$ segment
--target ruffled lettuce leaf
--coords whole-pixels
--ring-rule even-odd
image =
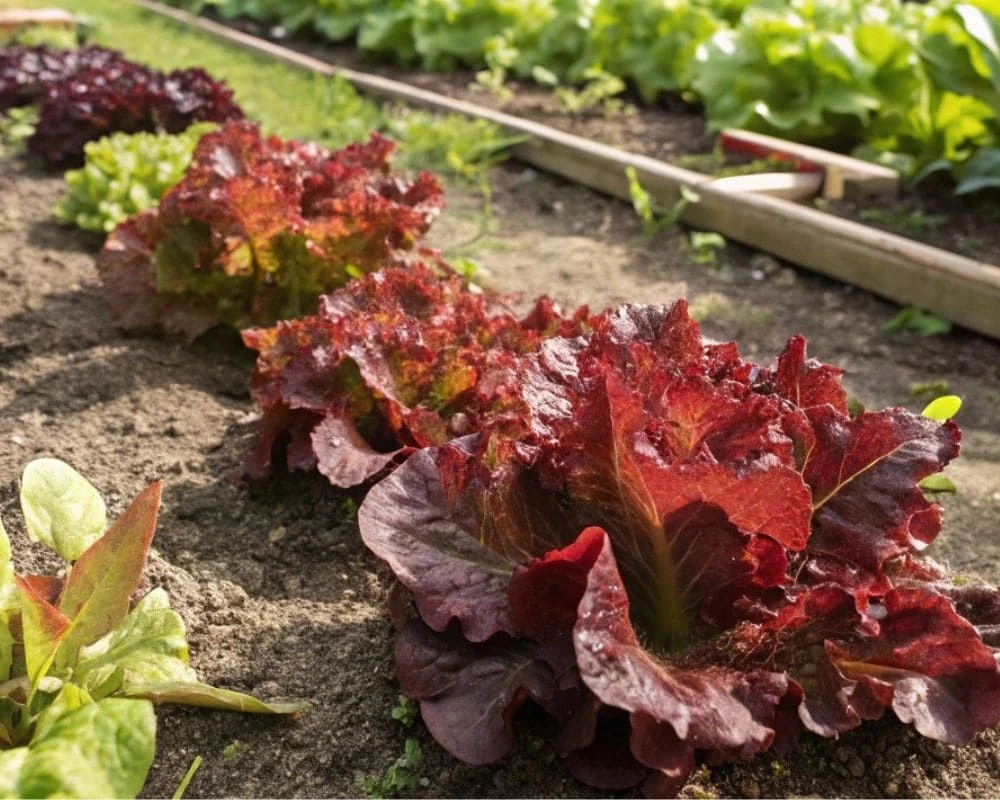
[[[434,259],[436,255],[418,244],[443,205],[443,192],[429,172],[410,180],[391,172],[389,163],[394,144],[374,133],[368,142],[332,151],[313,145],[263,136],[255,125],[232,121],[200,139],[185,177],[165,194],[158,207],[135,221],[122,223],[109,237],[97,263],[112,311],[123,326],[144,326],[148,320],[193,339],[218,321],[237,327],[268,324],[316,311],[319,296],[346,284],[351,278],[385,267],[405,266],[423,257]]]
[[[259,479],[269,474],[275,453],[283,448],[289,469],[318,470],[337,486],[359,485],[419,448],[436,444],[478,429],[486,416],[518,426],[525,415],[513,386],[518,356],[536,351],[545,337],[582,330],[587,324],[586,308],[567,318],[549,300],[541,299],[526,318],[517,318],[498,295],[472,289],[458,277],[442,275],[431,265],[415,265],[409,268],[382,269],[324,297],[316,315],[243,332],[244,342],[259,353],[251,383],[252,395],[263,413],[256,441],[245,463],[248,476]]]

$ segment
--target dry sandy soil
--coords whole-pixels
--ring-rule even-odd
[[[230,332],[213,333],[190,346],[166,338],[126,336],[116,330],[102,301],[94,265],[95,242],[53,222],[48,212],[61,190],[61,180],[10,159],[0,166],[0,510],[23,565],[37,556],[24,541],[17,501],[19,471],[35,455],[61,456],[91,479],[116,515],[139,489],[157,477],[165,480],[164,506],[148,577],[167,589],[188,626],[193,663],[207,681],[275,699],[306,698],[314,707],[293,721],[167,707],[159,712],[158,754],[145,793],[169,797],[196,753],[205,759],[186,796],[358,796],[362,777],[385,772],[411,735],[424,747],[422,795],[447,797],[592,796],[593,792],[572,779],[549,748],[545,722],[525,712],[519,750],[497,766],[471,767],[457,762],[435,744],[419,723],[408,730],[389,716],[398,699],[390,662],[394,633],[383,611],[388,573],[362,547],[348,500],[318,476],[284,476],[256,491],[231,481],[253,429],[254,413],[246,385],[253,358]],[[909,395],[912,382],[944,380],[965,399],[963,456],[948,470],[960,492],[944,498],[947,525],[932,552],[960,571],[1000,582],[1000,419],[1000,344],[962,330],[930,339],[882,333],[880,327],[897,309],[875,297],[730,245],[713,268],[693,264],[679,232],[648,242],[629,207],[509,164],[495,174],[497,208],[494,230],[474,250],[497,288],[551,294],[566,304],[614,305],[626,300],[661,302],[687,295],[713,339],[738,339],[745,355],[769,363],[791,333],[806,333],[813,355],[845,367],[848,391],[870,408],[902,404],[919,411],[925,401]],[[890,719],[832,741],[806,736],[795,755],[702,771],[685,790],[686,796],[1000,796],[1000,732],[987,732],[965,749],[925,741]],[[458,192],[434,236],[447,249],[475,233],[478,210],[474,199]]]

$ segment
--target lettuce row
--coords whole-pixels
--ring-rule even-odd
[[[16,106],[38,104],[40,111],[34,133],[27,141],[27,149],[52,165],[67,166],[82,163],[85,144],[114,132],[164,131],[178,134],[196,122],[220,122],[244,117],[229,88],[211,79],[202,69],[193,68],[164,73],[133,63],[116,51],[93,46],[76,50],[54,51],[44,46],[15,46],[0,50],[0,112]]]
[[[429,731],[449,752],[470,763],[489,763],[510,752],[515,710],[528,699],[550,713],[561,727],[555,745],[576,777],[605,789],[642,785],[649,795],[677,793],[695,765],[790,749],[804,729],[830,738],[891,710],[925,736],[958,744],[1000,721],[1000,680],[995,639],[1000,595],[993,586],[954,587],[945,570],[921,554],[941,530],[940,508],[926,499],[918,484],[959,454],[958,426],[894,409],[850,415],[838,369],[807,358],[805,340],[795,336],[771,368],[743,361],[734,344],[705,345],[683,302],[565,315],[547,303],[523,321],[454,280],[434,288],[431,274],[412,271],[370,276],[327,298],[318,316],[244,334],[260,353],[253,386],[264,416],[250,466],[266,472],[276,448],[284,447],[291,468],[318,469],[342,487],[389,473],[370,490],[358,514],[363,540],[390,567],[413,603],[396,607],[396,669],[403,691],[419,700]]]
[[[543,80],[577,83],[603,71],[630,81],[647,103],[664,92],[679,92],[703,102],[710,128],[743,127],[847,149],[858,147],[917,176],[952,167],[962,192],[998,186],[1000,135],[997,118],[1000,83],[1000,7],[995,0],[935,0],[926,4],[893,0],[847,0],[837,3],[790,0],[466,0],[323,0],[172,0],[197,11],[209,6],[224,17],[246,16],[280,23],[289,31],[311,30],[332,40],[355,38],[359,49],[431,70],[448,70],[463,65]]]

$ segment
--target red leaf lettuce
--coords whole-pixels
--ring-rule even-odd
[[[1000,671],[989,638],[1000,624],[1000,596],[995,589],[948,587],[944,570],[916,556],[940,530],[940,511],[923,497],[918,482],[957,456],[960,433],[952,421],[941,425],[898,408],[849,416],[837,369],[806,358],[804,339],[792,338],[772,369],[744,362],[733,344],[705,345],[683,302],[667,307],[626,306],[591,319],[579,333],[552,337],[516,356],[503,385],[508,415],[482,415],[475,434],[418,452],[370,491],[359,513],[362,537],[412,595],[413,615],[403,623],[395,655],[402,690],[419,699],[429,730],[453,755],[476,764],[497,759],[511,749],[515,711],[528,698],[550,712],[562,727],[555,744],[577,776],[599,787],[622,788],[642,782],[647,795],[672,795],[681,787],[698,760],[713,763],[793,746],[802,728],[830,737],[890,709],[926,736],[958,744],[1000,720]]]
[[[40,46],[5,48],[0,54],[0,111],[12,106],[38,103],[41,109],[34,134],[27,141],[27,148],[53,165],[70,166],[82,163],[84,144],[113,132],[163,131],[169,133],[179,133],[195,122],[219,122],[243,117],[230,89],[212,79],[200,68],[176,70],[168,74],[133,63],[116,51],[93,46],[77,50],[55,51]]]
[[[526,411],[512,385],[518,356],[536,351],[545,336],[579,332],[587,320],[586,308],[566,319],[551,302],[542,298],[529,316],[519,320],[496,294],[470,290],[459,277],[442,275],[440,269],[419,263],[409,268],[388,268],[364,277],[323,298],[316,315],[278,323],[274,328],[243,331],[244,343],[260,352],[251,384],[253,396],[263,413],[255,445],[247,458],[246,473],[254,479],[268,475],[274,453],[284,447],[289,469],[318,470],[337,486],[348,487],[363,483],[418,448],[442,443],[481,427],[485,418],[518,426]]]
[[[251,123],[232,122],[201,138],[185,177],[164,196],[159,207],[121,224],[109,237],[97,263],[112,311],[125,327],[159,326],[194,338],[219,321],[238,327],[265,324],[315,311],[318,297],[346,283],[352,277],[383,267],[409,264],[420,257],[435,258],[434,253],[416,246],[443,205],[442,189],[430,173],[421,173],[412,181],[391,173],[389,161],[394,144],[374,133],[370,141],[332,152],[316,145],[263,137]]]

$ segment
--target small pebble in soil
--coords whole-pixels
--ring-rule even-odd
[[[781,269],[774,279],[773,283],[778,286],[788,287],[794,285],[797,281],[797,275],[794,269],[786,267]]]
[[[430,782],[429,778],[425,777],[421,777],[419,781],[420,788],[427,788],[430,786]]]
[[[287,530],[285,526],[279,525],[268,532],[267,537],[269,542],[273,544],[278,542],[286,536]]]

